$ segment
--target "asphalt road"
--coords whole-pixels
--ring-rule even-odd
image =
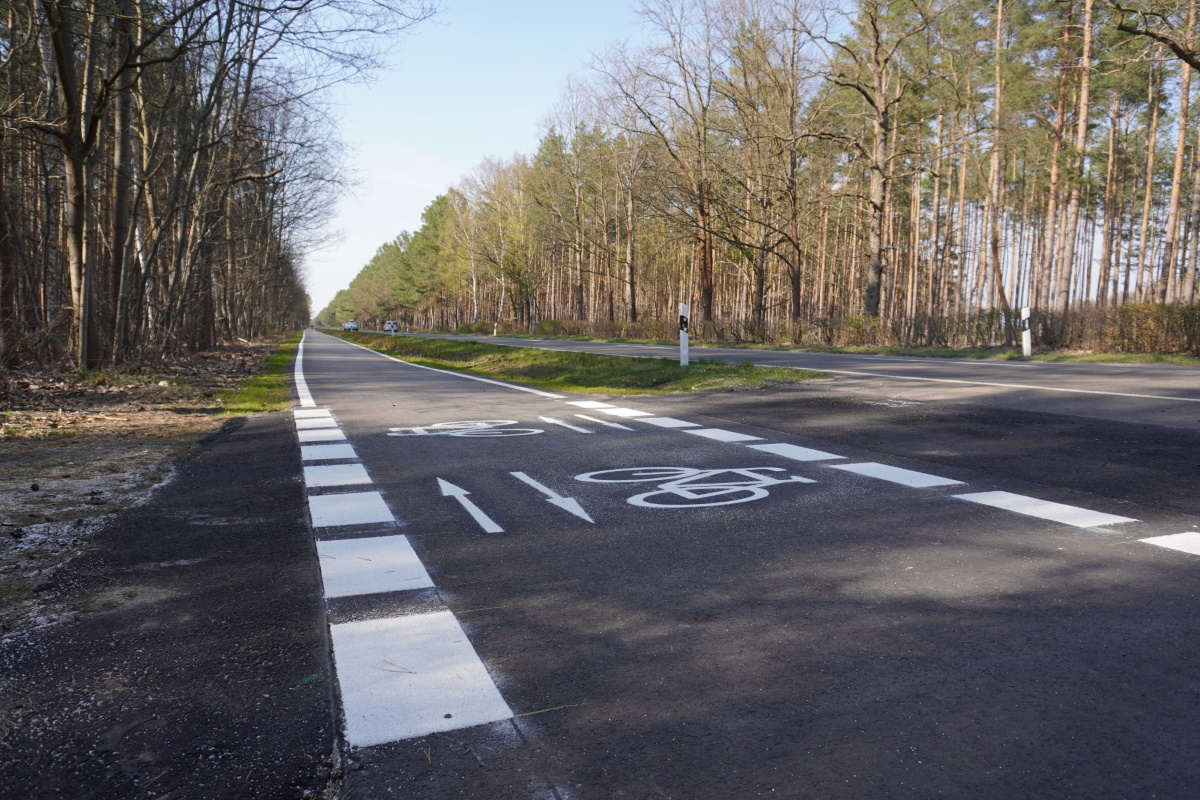
[[[857,357],[727,351],[754,361],[873,373],[760,392],[619,399],[553,395],[408,365],[312,331],[302,345],[295,416],[322,572],[351,770],[343,788],[345,798],[1153,797],[1188,798],[1200,795],[1199,556],[1200,426],[1194,372],[1095,365],[930,365],[895,359],[865,370]],[[915,376],[976,381],[967,385],[903,380]],[[596,345],[594,349],[642,354],[648,348]]]

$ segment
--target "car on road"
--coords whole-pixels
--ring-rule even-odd
[[[358,331],[358,323],[354,320],[349,320],[343,324],[343,329],[347,331]]]
[[[384,326],[384,332],[398,332],[398,322],[393,320],[386,320]]]

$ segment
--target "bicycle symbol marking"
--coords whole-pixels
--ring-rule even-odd
[[[707,469],[680,467],[640,467],[596,471],[575,476],[576,480],[592,483],[636,483],[657,482],[655,490],[628,497],[627,502],[635,506],[654,508],[693,508],[726,505],[753,501],[767,497],[769,487],[801,483],[815,483],[811,479],[790,475],[779,477],[763,473],[787,472],[784,468],[766,467]]]
[[[473,421],[445,422],[421,426],[399,427],[389,428],[389,436],[446,436],[460,438],[486,438],[540,434],[545,431],[538,429],[510,428],[504,427],[517,424],[516,420],[477,420]]]

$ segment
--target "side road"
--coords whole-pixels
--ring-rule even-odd
[[[332,682],[316,555],[305,517],[300,465],[289,415],[274,413],[229,423],[176,465],[177,475],[142,507],[110,517],[83,554],[59,574],[56,600],[77,611],[72,621],[9,636],[0,652],[0,798],[296,798],[324,796],[336,764]]]

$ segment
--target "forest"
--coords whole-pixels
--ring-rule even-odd
[[[673,338],[680,302],[691,304],[693,335],[734,342],[975,346],[1014,341],[1023,307],[1031,307],[1035,341],[1042,347],[1200,353],[1197,265],[1200,236],[1200,39],[1194,0],[645,0],[639,5],[646,36],[637,46],[617,42],[595,56],[589,73],[569,81],[557,106],[549,111],[536,152],[486,160],[427,207],[420,229],[387,242],[317,318],[327,326],[353,318],[376,329],[388,318],[420,329]]]
[[[343,185],[337,136],[327,105],[329,87],[371,73],[396,35],[431,15],[433,7],[415,0],[0,0],[0,366],[71,359],[80,370],[208,348],[218,342],[293,331],[308,323],[311,314],[304,284],[303,259],[325,236],[326,210]]]

